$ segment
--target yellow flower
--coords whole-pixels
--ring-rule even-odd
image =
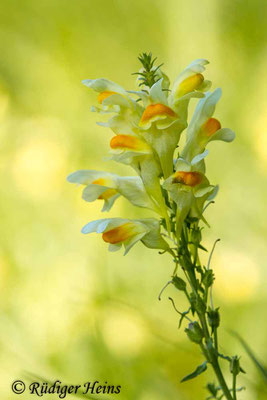
[[[102,91],[104,92],[100,92],[97,98],[98,101],[101,105],[103,101],[109,97],[114,94],[118,94],[116,92],[112,91]]]
[[[203,97],[203,94],[201,93],[206,91],[211,87],[211,82],[205,79],[203,73],[205,71],[205,67],[209,62],[204,59],[197,59],[185,68],[178,76],[175,81],[170,95],[172,102],[178,106],[177,102],[178,103],[182,100],[187,100],[191,97]]]
[[[176,163],[176,170],[163,184],[164,189],[168,190],[170,196],[177,206],[176,215],[176,231],[177,239],[179,239],[183,223],[187,215],[190,213],[190,216],[199,218],[206,222],[202,214],[205,201],[214,193],[216,193],[216,188],[210,184],[207,178],[201,171],[199,162],[205,157],[206,153],[199,155],[190,163],[181,158],[178,159]]]
[[[172,184],[173,183],[178,183],[183,184],[187,186],[194,187],[202,182],[203,178],[202,174],[198,172],[193,171],[193,172],[180,171],[176,171],[173,176]]]
[[[190,76],[182,81],[178,87],[177,94],[178,97],[180,97],[186,94],[194,91],[200,88],[204,80],[204,76],[202,74],[198,73],[195,74]]]
[[[134,205],[140,207],[148,208],[156,211],[155,205],[147,193],[140,177],[136,176],[126,176],[122,177],[115,174],[100,171],[90,170],[80,170],[69,175],[67,179],[70,183],[75,183],[79,185],[85,185],[82,196],[85,201],[90,202],[97,200],[104,200],[102,211],[109,211],[117,199],[120,195],[124,197]]]
[[[124,242],[129,239],[133,236],[137,234],[138,232],[137,226],[133,223],[129,222],[112,229],[105,232],[102,235],[103,240],[108,243],[113,244],[117,244],[123,242]]]
[[[134,244],[140,241],[148,248],[166,250],[164,251],[169,251],[169,247],[166,241],[162,237],[160,231],[160,225],[159,221],[153,218],[134,220],[115,218],[108,218],[90,222],[82,228],[82,233],[86,234],[94,232],[101,233],[104,241],[109,244],[109,251],[116,251],[120,249],[123,244],[125,250],[125,254],[127,254]]]
[[[117,135],[112,138],[110,142],[110,146],[113,150],[118,149],[124,150],[127,149],[135,151],[146,152],[151,152],[149,145],[144,141],[135,136],[127,135]]]
[[[150,126],[152,122],[162,119],[170,118],[174,119],[177,118],[177,114],[169,107],[163,104],[157,103],[159,104],[151,104],[147,106],[142,115],[139,125],[143,127],[149,124]]]
[[[103,200],[107,200],[114,196],[118,193],[117,190],[113,189],[108,189],[106,190],[98,196],[98,199]],[[100,178],[93,181],[92,184],[103,186],[109,186],[110,184],[107,179],[101,178]]]
[[[206,135],[206,136],[210,137],[211,136],[220,129],[221,129],[221,125],[219,121],[217,119],[213,118],[209,118],[202,126],[201,129]]]
[[[208,143],[215,140],[219,140],[227,142],[233,141],[235,137],[235,133],[231,130],[227,128],[222,128],[219,120],[213,117],[215,111],[216,105],[220,98],[222,93],[221,89],[217,88],[214,92],[210,92],[206,93],[205,97],[200,100],[199,101],[192,118],[187,130],[187,137],[186,144],[181,154],[182,158],[183,158],[190,162],[197,155],[203,153]]]
[[[155,206],[155,208],[161,216],[167,219],[167,210],[162,193],[159,175],[160,177],[161,171],[159,161],[155,157],[150,145],[144,140],[137,136],[129,135],[116,135],[111,140],[110,144],[112,157],[110,158],[116,161],[127,165],[131,165],[140,176],[147,192]]]

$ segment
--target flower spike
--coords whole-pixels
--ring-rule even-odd
[[[219,308],[214,306],[212,295],[212,287],[215,277],[210,265],[209,259],[207,267],[201,263],[200,251],[208,251],[202,244],[202,224],[209,226],[205,218],[207,207],[211,204],[218,191],[218,185],[211,185],[206,174],[205,159],[210,152],[206,148],[211,141],[220,140],[231,143],[235,136],[233,131],[223,127],[223,123],[214,114],[217,103],[221,96],[221,88],[210,92],[211,83],[206,77],[206,67],[209,62],[204,59],[197,59],[190,64],[179,74],[172,86],[168,77],[161,69],[162,65],[156,65],[156,60],[151,53],[142,53],[139,57],[142,67],[137,74],[138,90],[126,90],[118,84],[104,78],[82,81],[85,85],[96,92],[96,103],[91,110],[108,119],[101,120],[98,124],[111,130],[113,134],[110,140],[110,160],[132,167],[137,176],[119,176],[110,172],[87,170],[76,171],[68,176],[68,181],[83,186],[82,198],[88,202],[96,201],[104,203],[102,211],[109,211],[119,197],[123,197],[136,206],[155,211],[155,218],[134,219],[122,218],[106,218],[89,222],[82,228],[82,233],[87,234],[94,232],[101,234],[103,240],[108,246],[110,251],[116,251],[123,247],[126,255],[138,241],[148,248],[160,250],[159,254],[170,253],[174,262],[174,270],[170,281],[174,288],[185,294],[190,308],[183,312],[178,311],[172,299],[174,307],[180,316],[179,328],[186,318],[190,323],[185,331],[189,339],[199,346],[206,360],[180,382],[192,379],[205,372],[208,366],[214,369],[219,385],[209,384],[207,386],[212,398],[237,399],[236,379],[239,372],[244,372],[237,356],[229,357],[219,353],[217,330],[220,324]],[[230,371],[233,376],[233,388],[229,389],[218,362],[219,356],[230,362]],[[199,99],[191,120],[188,122],[188,109],[191,98]],[[185,141],[179,141],[184,130],[186,130]],[[184,279],[177,275],[184,273]]]
[[[168,238],[174,232],[178,241],[184,221],[189,217],[206,222],[203,213],[205,203],[217,194],[217,186],[211,185],[206,177],[204,159],[208,153],[206,147],[209,142],[215,140],[232,141],[235,135],[232,131],[221,126],[221,122],[214,116],[215,107],[221,95],[221,90],[217,89],[213,92],[207,92],[211,85],[210,81],[206,79],[205,72],[208,61],[204,59],[197,59],[187,66],[177,77],[171,87],[169,77],[161,70],[162,64],[156,66],[156,60],[151,53],[142,53],[139,58],[143,68],[137,73],[140,90],[126,90],[118,84],[107,79],[88,79],[83,81],[84,85],[97,92],[97,105],[91,109],[101,115],[110,115],[109,120],[98,124],[110,128],[115,135],[110,140],[110,159],[123,164],[131,166],[138,176],[134,177],[121,177],[112,173],[90,170],[77,171],[68,177],[69,182],[84,185],[82,198],[89,202],[97,200],[104,202],[102,211],[109,211],[119,197],[124,197],[136,206],[151,209],[161,217],[161,224],[167,231]],[[103,239],[108,242],[113,250],[120,244],[147,232],[148,224],[142,224],[129,221],[117,226],[118,218],[107,226],[112,229],[103,232]],[[189,125],[187,121],[189,102],[194,97],[200,99]],[[187,128],[186,143],[183,149],[176,154],[182,132]],[[98,227],[102,227],[106,220],[103,220]],[[175,218],[177,227],[172,227]]]

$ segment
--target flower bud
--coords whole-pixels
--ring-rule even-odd
[[[172,282],[175,287],[179,290],[181,291],[185,291],[186,289],[186,282],[184,280],[177,276],[175,276],[172,278]]]
[[[185,331],[189,339],[193,342],[199,344],[201,343],[204,336],[203,330],[202,329],[196,320],[188,325],[188,328],[185,329]]]
[[[239,357],[237,356],[233,356],[231,360],[230,367],[230,371],[234,376],[235,374],[235,376],[239,374],[240,370]]]
[[[216,310],[209,309],[207,313],[208,315],[208,321],[209,325],[212,329],[213,332],[214,330],[214,329],[219,327],[220,323],[220,319],[219,308],[215,309]]]
[[[206,270],[202,281],[205,287],[208,288],[213,284],[215,278],[214,275],[213,271],[210,269],[208,270]]]

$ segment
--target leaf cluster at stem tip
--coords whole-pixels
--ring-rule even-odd
[[[141,87],[143,86],[152,87],[160,78],[159,74],[158,76],[158,71],[163,64],[163,63],[159,65],[156,67],[154,66],[156,59],[157,61],[157,56],[153,59],[151,51],[150,53],[141,53],[138,58],[138,59],[141,63],[143,68],[138,72],[131,74],[134,75],[138,75],[138,80],[140,81],[139,86]]]

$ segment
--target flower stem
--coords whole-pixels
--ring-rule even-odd
[[[212,366],[219,383],[222,390],[227,400],[236,400],[236,398],[233,399],[222,372],[218,361],[218,357],[212,349],[207,349],[208,359]],[[200,313],[199,316],[200,321],[204,332],[206,343],[211,339],[208,329],[205,314]],[[204,352],[205,356],[206,352]]]
[[[197,271],[200,269],[196,269],[196,260],[198,257],[198,246],[191,247],[189,241],[188,229],[190,233],[190,223],[189,228],[184,224],[181,234],[180,242],[182,251],[179,261],[183,269],[185,275],[194,295],[196,302],[196,306],[188,294],[186,295],[191,304],[192,309],[195,309],[197,314],[203,331],[205,345],[202,341],[200,344],[203,354],[208,362],[211,364],[223,394],[227,400],[236,400],[236,389],[234,389],[234,398],[232,395],[227,385],[218,361],[218,341],[217,328],[213,330],[214,336],[212,340],[206,317],[207,299],[207,295],[203,294],[203,288],[201,288],[201,282],[196,275]],[[208,268],[209,270],[211,256],[208,263]],[[177,249],[177,253],[179,256],[179,246]],[[213,253],[215,245],[214,245],[212,253]],[[199,301],[200,307],[198,304]]]
[[[218,352],[218,336],[217,329],[215,326],[214,331],[214,342],[215,348]]]
[[[236,393],[236,376],[238,375],[234,374],[233,375],[233,400],[237,400]]]
[[[226,383],[220,367],[217,359],[212,362],[212,366],[217,378],[223,393],[227,400],[236,400],[236,397],[233,398],[228,387]]]

